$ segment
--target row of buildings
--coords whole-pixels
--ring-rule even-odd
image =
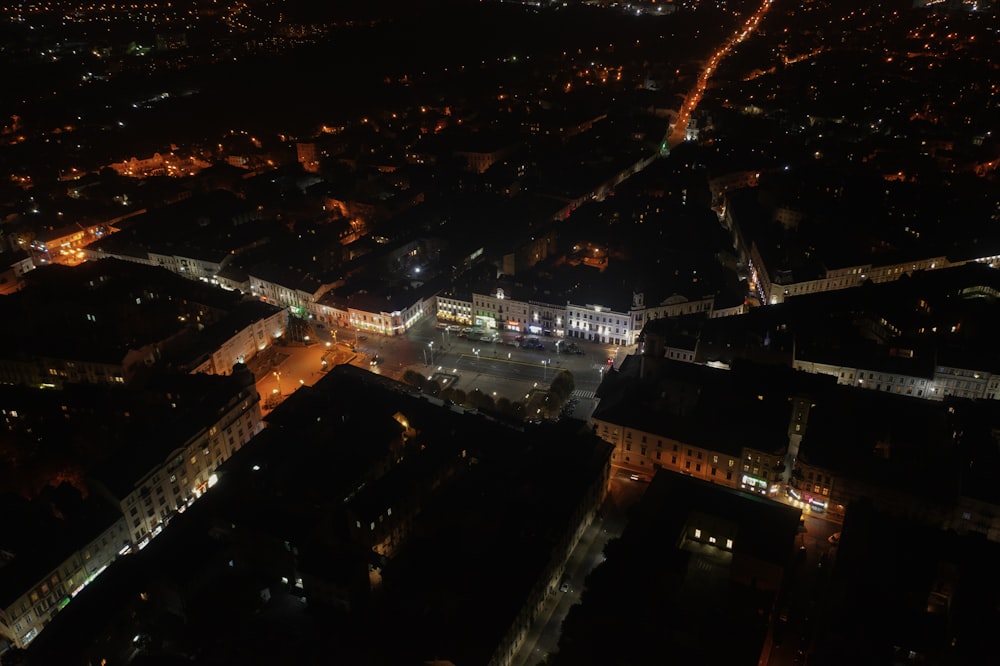
[[[3,299],[3,320],[18,324],[4,327],[0,369],[2,440],[7,463],[2,474],[7,527],[0,541],[0,635],[7,646],[24,647],[74,598],[119,556],[144,548],[165,525],[217,482],[217,468],[263,429],[262,414],[254,376],[243,363],[280,342],[287,320],[286,310],[150,267],[110,259],[74,267],[52,266],[29,273],[26,287]]]
[[[78,384],[58,392],[5,386],[3,417],[7,450],[13,458],[15,474],[43,473],[37,466],[46,464],[58,470],[59,479],[38,479],[41,485],[52,484],[31,503],[12,499],[14,494],[3,496],[8,503],[0,569],[0,634],[7,647],[23,648],[30,644],[46,625],[119,557],[145,548],[175,516],[184,512],[218,480],[218,468],[263,429],[262,415],[253,375],[242,368],[227,376],[171,373],[148,376],[124,389],[113,386]],[[48,495],[58,492],[66,502],[48,501]],[[43,457],[31,447],[46,441]]]
[[[251,662],[294,658],[298,664],[353,657],[371,663],[417,663],[441,657],[455,663],[510,664],[533,620],[557,591],[570,552],[595,517],[610,485],[609,446],[578,426],[529,429],[425,398],[404,385],[347,365],[336,367],[314,385],[298,391],[266,417],[267,428],[214,470],[219,479],[211,492],[189,508],[149,547],[117,563],[61,614],[29,649],[29,658],[69,664],[90,660],[117,664],[137,649],[181,656],[197,651],[203,658]],[[388,630],[396,640],[378,640]],[[286,627],[296,627],[291,642]]]
[[[992,540],[1000,539],[996,495],[985,471],[995,464],[1000,417],[996,393],[1000,370],[992,337],[997,313],[997,271],[979,263],[916,274],[889,283],[796,299],[724,320],[684,317],[654,321],[644,329],[638,351],[607,376],[597,394],[601,400],[591,418],[599,435],[614,446],[613,463],[645,475],[663,469],[730,487],[783,498],[787,492],[813,509],[841,516],[853,502],[872,501],[877,509],[918,519],[942,529],[980,533]]]

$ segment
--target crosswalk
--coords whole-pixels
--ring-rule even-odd
[[[596,396],[595,391],[585,390],[574,390],[571,395],[571,397],[582,399],[594,399]]]

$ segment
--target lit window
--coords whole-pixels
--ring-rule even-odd
[[[710,544],[714,544],[716,543],[716,539],[714,536],[710,536],[708,540]]]
[[[694,536],[696,539],[701,538],[701,530],[696,528],[694,531]]]
[[[731,539],[727,539],[726,542],[726,548],[728,549],[732,549],[733,545],[733,540]]]

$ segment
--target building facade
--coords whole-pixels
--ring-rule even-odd
[[[117,557],[127,554],[130,549],[130,541],[123,516],[116,516],[110,523],[99,529],[93,538],[81,548],[69,551],[63,560],[37,580],[20,581],[23,589],[0,601],[0,635],[15,648],[26,648],[38,635],[48,622],[88,585],[96,579]],[[6,553],[15,559],[17,554]]]

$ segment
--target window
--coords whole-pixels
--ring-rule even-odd
[[[701,530],[697,528],[694,531],[694,536],[696,539],[701,538]]]
[[[701,464],[699,463],[697,464],[696,465],[696,472],[700,472],[701,470]]]

